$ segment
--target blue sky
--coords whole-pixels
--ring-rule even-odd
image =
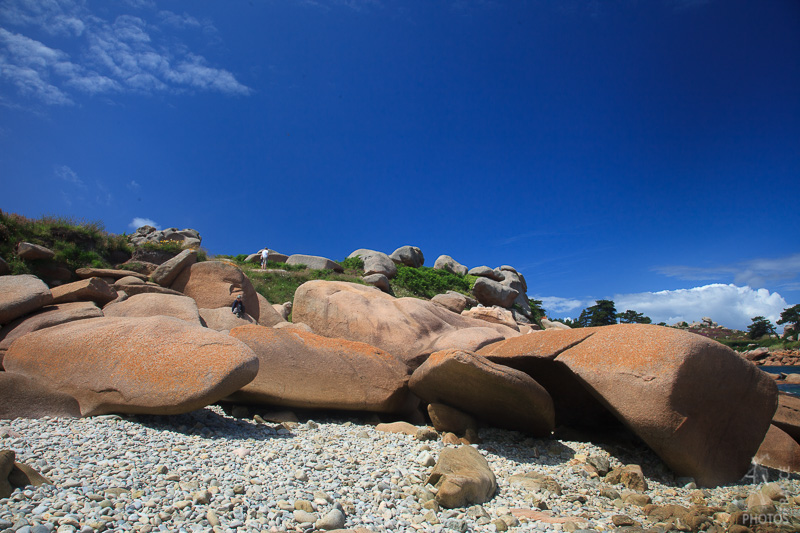
[[[800,301],[800,209],[800,3],[793,0],[510,1],[471,0],[431,1],[349,0],[194,1],[0,0],[0,209],[30,216],[53,214],[102,221],[111,233],[132,232],[141,220],[163,227],[196,228],[211,254],[251,253],[262,247],[341,259],[359,247],[391,252],[405,243],[421,247],[429,266],[443,253],[468,266],[512,264],[526,276],[530,296],[543,299],[551,316],[576,316],[599,297],[615,299],[619,311],[631,308],[668,323],[708,316],[727,326],[744,328],[755,314],[777,319],[781,310]]]

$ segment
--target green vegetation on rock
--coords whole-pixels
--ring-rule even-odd
[[[460,276],[444,270],[434,269],[430,267],[424,267],[415,268],[403,265],[397,265],[397,276],[389,282],[396,296],[401,297],[407,296],[430,299],[438,294],[442,294],[450,290],[471,296],[470,291],[477,277],[473,276]]]
[[[32,219],[19,215],[0,212],[0,254],[11,268],[13,274],[36,273],[37,269],[48,264],[60,264],[72,271],[84,267],[109,268],[113,266],[114,255],[130,257],[132,250],[126,235],[116,235],[105,232],[102,222],[86,222],[63,217],[46,216],[39,219]],[[42,260],[24,261],[16,255],[15,246],[20,242],[28,242],[46,247],[55,252],[55,258],[46,261]]]

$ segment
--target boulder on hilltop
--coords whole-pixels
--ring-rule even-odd
[[[436,260],[433,268],[439,270],[445,270],[454,274],[462,276],[466,275],[468,271],[467,267],[454,260],[453,258],[447,255],[440,255]]]
[[[420,248],[414,246],[406,245],[397,249],[391,254],[388,256],[397,264],[401,264],[415,268],[423,267],[424,261],[424,256]]]
[[[297,254],[292,254],[286,261],[286,265],[304,265],[308,268],[314,270],[332,270],[336,272],[344,272],[343,267],[337,263],[325,257]]]
[[[414,298],[396,298],[372,287],[346,282],[315,280],[304,283],[296,290],[293,311],[293,320],[307,324],[317,333],[324,336],[362,342],[389,352],[414,368],[433,351],[455,347],[474,350],[491,342],[520,335],[508,327],[461,316],[430,302]],[[440,338],[448,338],[449,346],[441,344]],[[470,339],[468,346],[460,341],[461,337]]]
[[[236,391],[254,379],[258,371],[258,360],[250,348],[232,337],[170,317],[159,316],[146,318],[99,318],[76,321],[33,332],[19,338],[11,346],[4,359],[5,370],[31,378],[53,391],[68,394],[78,401],[83,416],[111,413],[156,414],[180,414],[208,405]]]
[[[394,262],[389,256],[384,253],[372,250],[364,249],[358,249],[351,253],[348,258],[358,257],[364,262],[364,275],[367,276],[375,274],[381,274],[390,279],[394,278],[397,273],[397,268]]]

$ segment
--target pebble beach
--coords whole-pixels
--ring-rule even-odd
[[[689,479],[676,479],[647,447],[622,449],[579,442],[531,439],[517,432],[482,429],[478,446],[497,478],[497,495],[486,504],[445,510],[433,500],[436,489],[425,481],[444,444],[440,440],[420,441],[410,435],[379,432],[363,418],[322,416],[286,426],[230,417],[219,406],[211,406],[180,416],[103,416],[79,419],[53,418],[0,421],[0,448],[15,450],[17,460],[32,466],[55,484],[15,490],[10,498],[0,500],[0,532],[43,533],[47,532],[152,531],[200,532],[301,531],[366,528],[371,531],[605,531],[623,528],[667,530],[644,515],[642,493],[654,504],[704,505],[721,508],[715,519],[721,522],[736,511],[745,509],[745,498],[759,487],[753,483],[698,490]],[[611,486],[585,468],[588,459],[606,461],[612,467],[628,464],[642,465],[649,487],[637,497],[621,485]],[[800,496],[800,479],[764,470],[788,497],[777,508],[787,521],[800,515],[794,497]],[[535,472],[554,478],[561,490],[534,490],[511,480],[511,475]]]

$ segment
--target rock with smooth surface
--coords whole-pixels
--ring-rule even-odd
[[[545,318],[540,319],[542,326],[545,330],[554,330],[552,329],[561,330],[569,330],[573,328],[561,322],[555,321],[551,321]]]
[[[433,351],[450,347],[437,342],[439,338],[449,334],[456,340],[464,337],[454,332],[465,332],[471,328],[481,328],[479,336],[495,339],[519,336],[518,332],[503,326],[463,317],[429,302],[414,298],[395,298],[371,287],[358,284],[332,281],[315,280],[304,283],[296,290],[293,311],[293,321],[307,323],[316,333],[329,337],[346,339],[366,343],[391,353],[411,366],[417,366],[422,359]]]
[[[467,267],[461,264],[448,255],[441,255],[436,260],[433,268],[439,270],[444,270],[460,276],[465,276],[468,271]]]
[[[773,424],[767,432],[753,459],[755,463],[785,472],[800,472],[800,444],[787,433]]]
[[[545,389],[532,378],[523,372],[494,363],[475,353],[459,350],[444,350],[433,354],[413,373],[408,385],[414,394],[429,403],[443,403],[470,414],[492,426],[521,431],[536,436],[548,436],[554,428],[554,409],[552,399]]]
[[[233,328],[229,334],[250,347],[259,358],[261,370],[253,381],[231,396],[232,401],[267,404],[298,408],[358,410],[380,412],[394,412],[402,409],[407,397],[408,370],[404,364],[388,353],[363,343],[323,337],[298,330],[277,329],[251,325]]]
[[[442,432],[450,432],[459,435],[463,435],[468,429],[477,430],[477,423],[474,417],[460,410],[444,404],[435,402],[429,404],[427,410],[432,423],[436,430]]]
[[[83,301],[93,301],[101,307],[114,300],[117,296],[116,290],[105,281],[97,277],[82,280],[52,288],[53,303],[57,304],[70,302]]]
[[[164,262],[151,274],[150,279],[154,282],[163,287],[169,287],[183,269],[197,262],[197,251],[192,249],[185,249],[176,256]]]
[[[273,308],[283,320],[288,320],[289,315],[291,314],[292,308],[292,302],[285,302],[282,304],[272,304]]]
[[[435,295],[431,300],[432,303],[439,305],[457,314],[462,314],[467,304],[467,300],[465,296],[454,291],[449,291],[446,293]]]
[[[77,320],[102,317],[104,313],[92,302],[75,302],[45,306],[35,313],[21,317],[4,326],[0,331],[0,352],[6,351],[14,340],[28,333],[42,329]]]
[[[325,257],[297,254],[292,254],[286,261],[286,265],[303,265],[312,270],[332,270],[338,272],[344,272],[343,267],[337,263]]]
[[[230,263],[221,261],[207,261],[193,264],[183,269],[171,285],[170,289],[180,292],[194,299],[197,303],[198,308],[212,309],[231,306],[235,298],[241,293],[246,313],[258,321],[260,317],[260,303],[256,292],[252,284],[245,274],[236,266]]]
[[[379,289],[383,292],[387,293],[391,293],[391,286],[389,280],[385,275],[381,274],[371,274],[362,277],[363,281],[369,285],[373,286]]]
[[[148,278],[144,275],[130,270],[118,269],[108,269],[84,267],[85,268],[80,268],[75,271],[76,275],[82,279],[86,279],[94,277],[111,278],[116,280],[130,276],[135,277],[144,281]]]
[[[55,256],[55,252],[47,247],[27,242],[20,242],[17,246],[17,254],[21,259],[28,260],[47,260],[51,259]]]
[[[800,444],[800,398],[785,392],[779,392],[778,406],[771,423],[787,433]]]
[[[80,405],[73,397],[62,392],[51,390],[46,384],[40,383],[26,376],[5,371],[0,373],[0,419],[56,417],[81,417]]]
[[[206,327],[218,331],[229,331],[236,327],[257,323],[251,316],[245,313],[239,318],[231,311],[230,307],[224,307],[215,309],[199,309],[199,313]]]
[[[180,319],[194,325],[201,326],[200,315],[196,302],[188,296],[183,296],[145,293],[132,296],[122,302],[108,304],[103,309],[103,314],[108,317],[139,317],[168,316]]]
[[[389,256],[396,264],[402,264],[406,266],[418,268],[424,265],[424,256],[420,248],[414,246],[406,245],[398,248]]]
[[[513,269],[509,270],[512,267],[501,267],[501,273],[504,278],[500,283],[505,286],[517,291],[518,293],[510,307],[513,306],[517,312],[521,312],[526,317],[531,317],[530,303],[527,294],[527,285],[524,277]]]
[[[519,331],[519,327],[512,313],[508,310],[498,307],[475,307],[471,309],[463,311],[461,314],[467,317],[486,321],[492,323],[504,325],[512,329]]]
[[[360,257],[364,264],[364,275],[381,274],[390,279],[394,278],[397,273],[397,267],[391,258],[384,253],[373,250],[363,249],[358,249],[351,253],[347,258]]]
[[[479,302],[485,306],[491,307],[496,305],[505,308],[510,308],[519,294],[518,291],[499,282],[486,278],[482,277],[477,279],[472,289],[472,293]]]
[[[264,296],[259,293],[255,293],[259,304],[258,318],[257,323],[262,326],[271,327],[286,321],[286,318],[281,315]]]
[[[777,406],[777,388],[773,380],[728,347],[693,333],[652,325],[623,324],[566,331],[547,331],[523,336],[519,341],[504,341],[480,351],[497,362],[501,351],[513,352],[516,344],[541,342],[549,358],[563,366],[610,412],[635,433],[678,475],[693,477],[699,485],[712,486],[738,481],[748,470],[752,458],[764,437]],[[538,349],[530,347],[529,353],[536,353]],[[506,354],[508,361],[515,358]]]
[[[441,451],[439,458],[426,483],[432,484],[438,489],[435,499],[442,507],[451,509],[483,504],[493,498],[497,488],[496,478],[485,458],[475,449],[470,446],[461,446],[457,448],[446,448]]]
[[[504,277],[498,272],[492,269],[487,266],[479,266],[471,269],[468,272],[469,275],[481,277],[485,277],[497,282],[503,281]]]
[[[49,389],[66,393],[78,400],[83,416],[111,413],[174,414],[189,412],[215,402],[239,389],[254,379],[258,371],[258,359],[246,345],[229,336],[170,317],[159,316],[147,318],[124,318],[108,317],[76,321],[29,333],[14,342],[6,354],[4,364],[7,371],[21,374],[46,385]]]
[[[11,276],[0,276],[0,325],[3,325],[52,303],[53,297],[47,285],[38,278],[31,275],[13,275]]]

